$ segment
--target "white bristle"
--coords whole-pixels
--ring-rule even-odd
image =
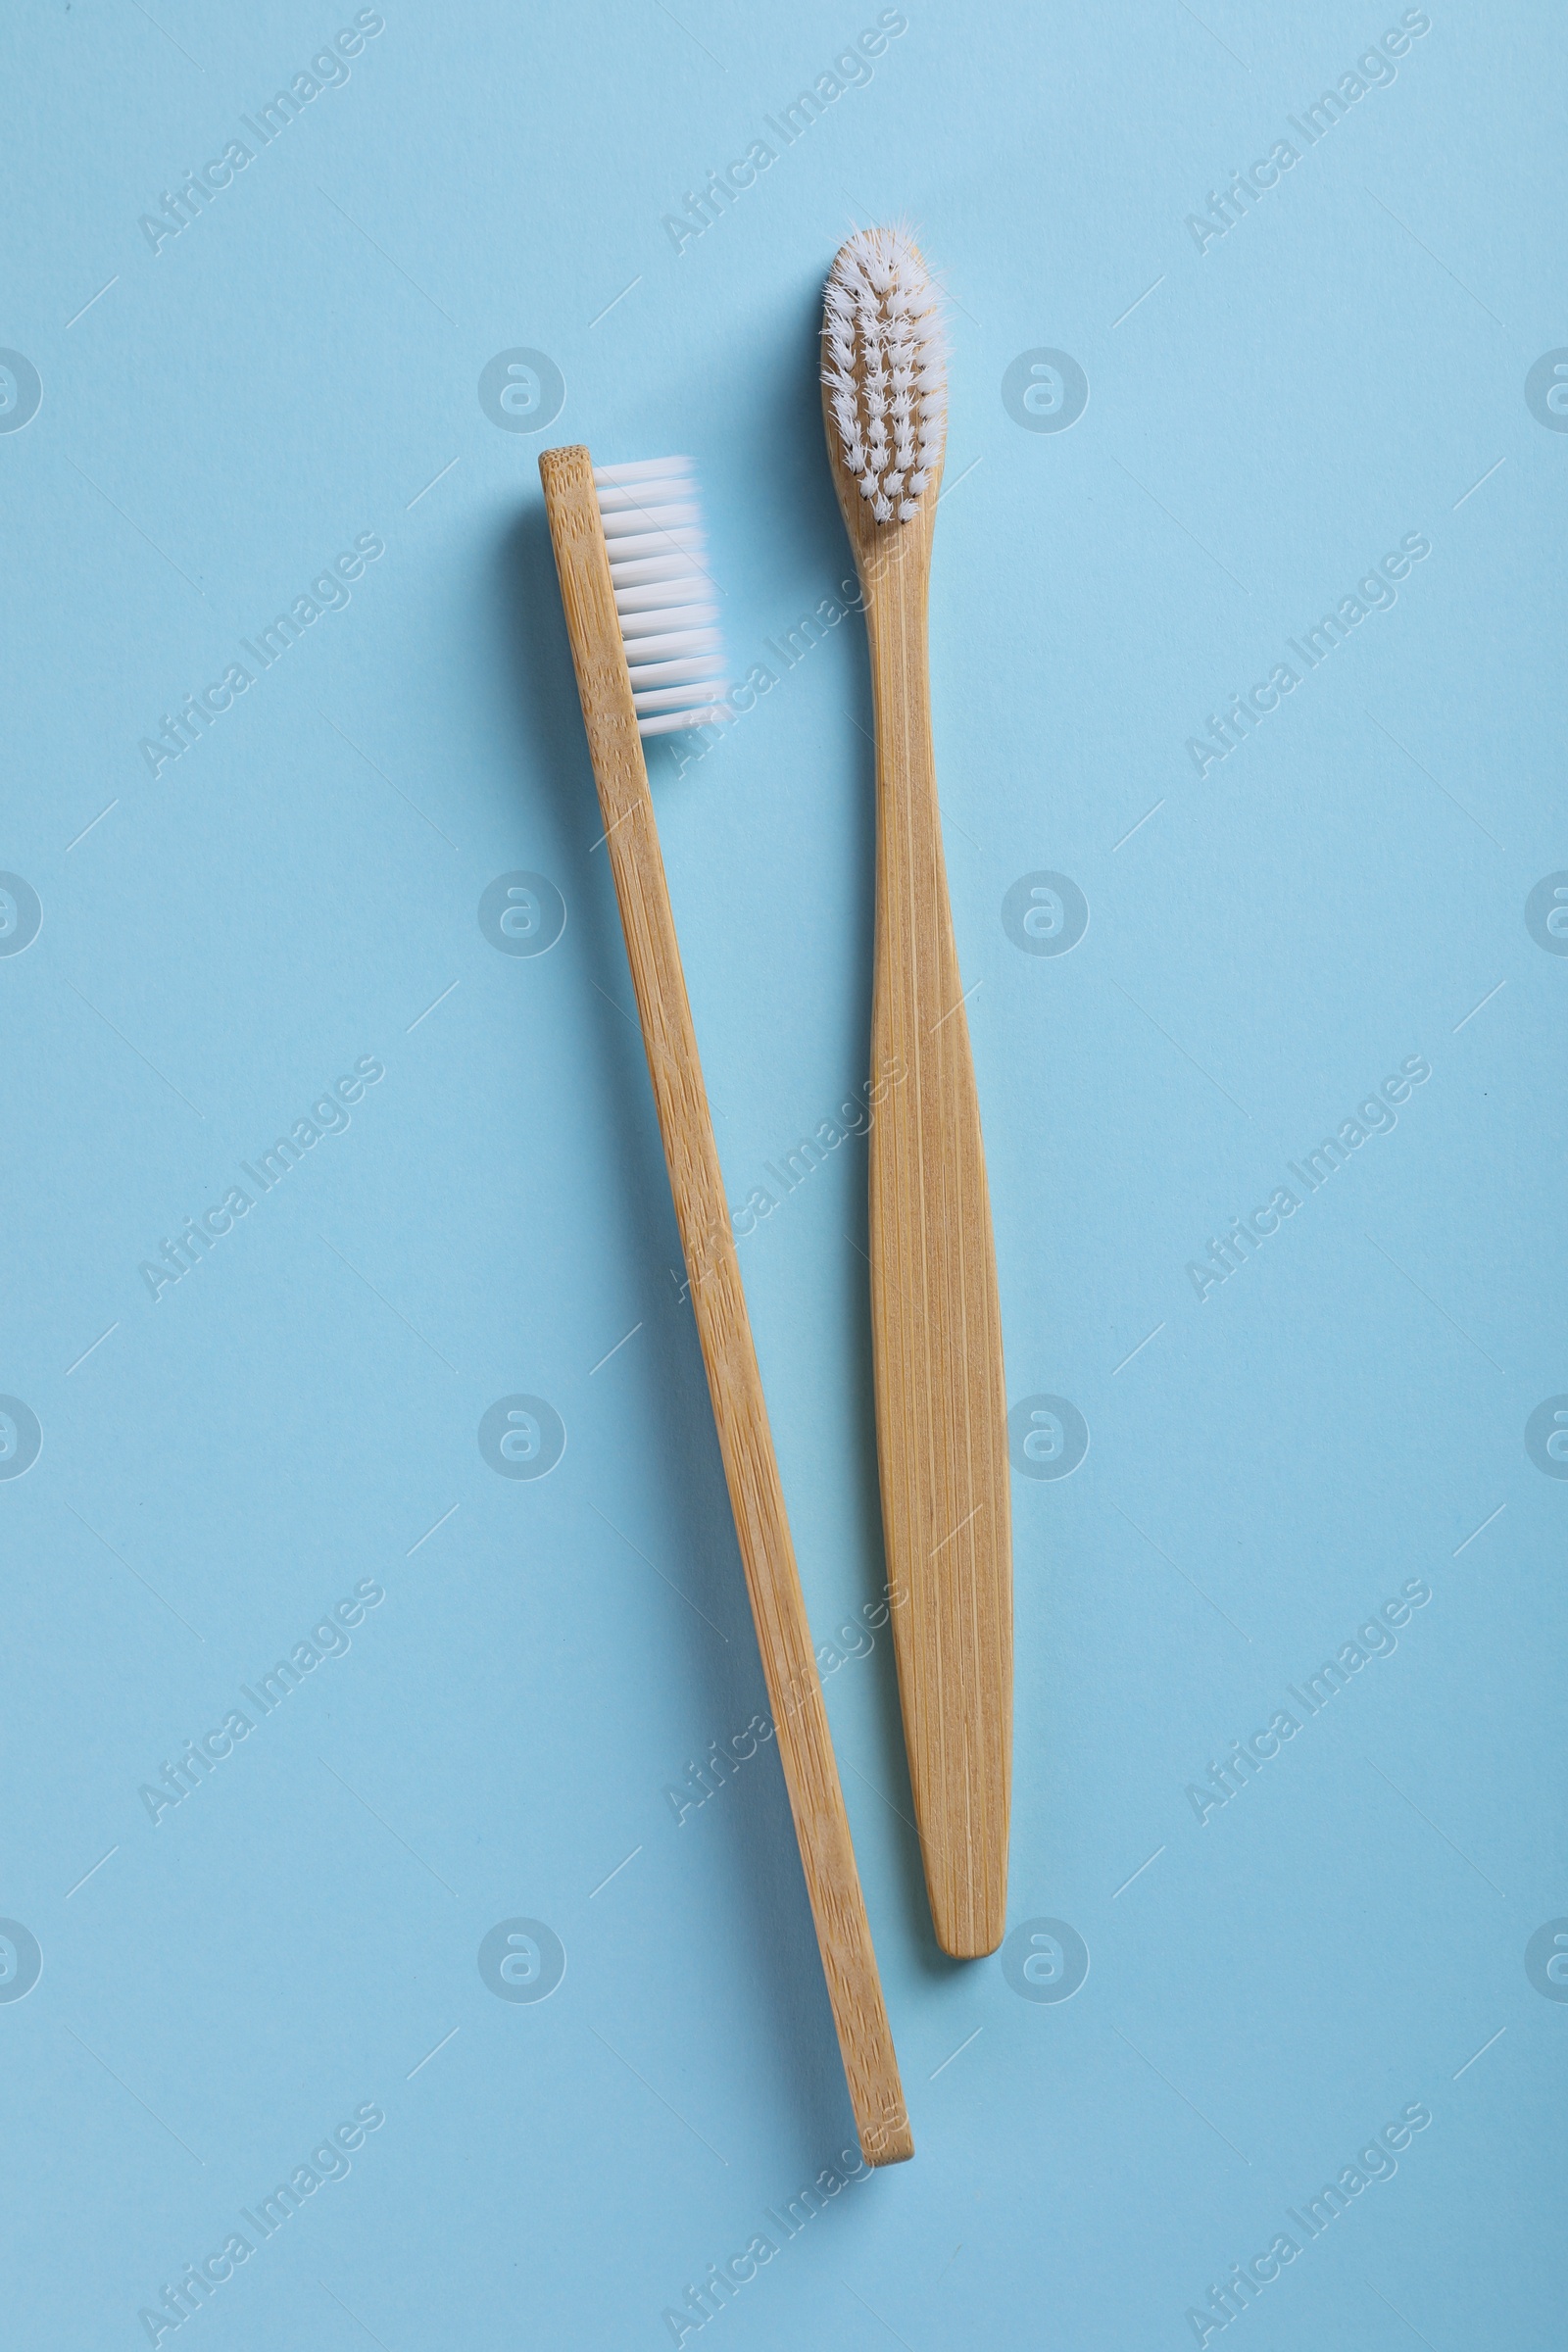
[[[689,501],[684,503],[658,505],[641,503],[623,512],[601,511],[606,536],[612,548],[622,539],[641,532],[673,530],[696,527],[700,522],[700,509]]]
[[[692,461],[683,457],[671,457],[594,468],[593,475],[596,486],[605,487],[647,479],[653,479],[693,472]]]
[[[824,296],[823,365],[842,459],[878,522],[912,520],[945,446],[947,399],[946,339],[939,298],[912,241],[902,229],[858,231],[837,255]]]
[[[687,564],[665,578],[642,587],[617,588],[615,594],[616,611],[624,617],[665,605],[687,603],[692,598],[710,595],[712,591],[707,576]]]
[[[693,486],[689,475],[645,477],[627,485],[600,488],[596,493],[601,513],[607,516],[629,511],[635,511],[678,497],[690,496]]]
[[[669,592],[675,593],[683,581],[699,568],[690,555],[665,555],[632,562],[612,561],[612,578],[617,600],[617,610],[621,610],[620,598],[623,593],[643,586],[657,583]]]
[[[667,603],[662,606],[620,614],[622,639],[630,659],[641,652],[645,641],[677,627],[696,628],[716,622],[720,616],[717,606],[710,604],[684,605]]]
[[[674,712],[692,706],[694,701],[703,706],[711,705],[714,696],[726,691],[723,682],[710,678],[706,682],[700,679],[634,691],[634,704],[639,715],[652,712]]]
[[[722,652],[721,632],[712,628],[686,628],[622,643],[636,683],[638,665],[646,662],[660,662],[665,660],[696,655],[716,655]],[[713,665],[710,661],[707,666],[710,671]]]
[[[612,565],[662,556],[700,554],[706,546],[706,538],[699,528],[689,524],[662,528],[633,528],[607,539]],[[683,509],[687,514],[695,510]]]
[[[716,590],[705,564],[706,544],[692,463],[683,457],[595,467],[594,478],[639,732],[646,737],[727,720],[734,715],[728,706]]]
[[[639,718],[639,732],[646,737],[710,724],[720,724],[732,719],[735,713],[727,704],[720,703],[655,717]]]

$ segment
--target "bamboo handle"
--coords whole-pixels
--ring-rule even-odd
[[[1012,1667],[1010,1501],[1000,1310],[978,1099],[946,881],[929,710],[927,603],[930,523],[925,518],[883,538],[866,600],[876,719],[878,842],[872,1067],[896,1076],[870,1139],[870,1243],[875,1389],[885,1540],[892,1592],[909,1601],[892,1614],[911,1782],[937,1942],[953,1956],[991,1953],[1004,1936],[1010,1782]]]
[[[849,1829],[745,1303],[620,637],[588,451],[578,446],[544,453],[540,469],[579,690],[705,1364],[772,1714],[861,2151],[873,2166],[910,2157],[912,2142]]]

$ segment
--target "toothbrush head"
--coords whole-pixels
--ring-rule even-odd
[[[708,567],[692,461],[677,457],[592,468],[596,498],[609,555],[612,584],[640,735],[650,737],[730,718],[716,595]]]
[[[825,289],[822,334],[824,398],[830,446],[842,472],[858,491],[865,516],[879,524],[915,520],[942,468],[947,423],[946,338],[940,301],[917,246],[903,228],[876,228],[858,231],[840,247]]]

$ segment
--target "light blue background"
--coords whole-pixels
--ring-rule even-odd
[[[997,1961],[946,1963],[926,1919],[887,1639],[828,1676],[827,1696],[918,2148],[913,2164],[851,2185],[746,2286],[721,2323],[731,2347],[1191,2344],[1186,2313],[1410,2102],[1432,2125],[1259,2298],[1251,2352],[1554,2340],[1568,2014],[1526,1979],[1527,1938],[1567,1908],[1560,1735],[1563,1487],[1526,1457],[1526,1417],[1568,1383],[1562,1337],[1562,961],[1526,932],[1526,894],[1568,860],[1562,791],[1564,439],[1526,408],[1527,369],[1568,338],[1561,289],[1563,31],[1545,8],[1450,9],[1236,227],[1201,253],[1184,222],[1401,14],[1334,0],[1300,24],[1237,6],[907,8],[907,29],[710,229],[677,252],[661,220],[830,66],[877,8],[386,6],[384,30],[193,223],[154,252],[137,223],[355,14],[58,0],[11,19],[0,105],[11,255],[0,336],[42,375],[40,412],[0,443],[8,562],[1,863],[39,894],[42,931],[0,968],[6,1104],[1,1386],[39,1416],[42,1455],[1,1493],[6,1914],[43,1947],[37,1986],[4,2005],[8,2339],[56,2348],[145,2342],[137,2315],[364,2102],[386,2123],[203,2311],[208,2348],[667,2344],[664,2312],[851,2143],[851,2123],[773,1752],[678,1826],[664,1789],[763,1702],[540,513],[538,449],[582,438],[602,462],[684,449],[700,466],[737,676],[849,572],[812,382],[820,280],[853,224],[907,215],[952,295],[952,431],[933,586],[933,683],[950,873],[992,1171],[1010,1397],[1070,1397],[1092,1441],[1069,1480],[1016,1480],[1017,1716],[1010,1918],[1069,1921],[1093,1964],[1066,2004],[1020,2000]],[[734,1200],[865,1078],[872,891],[869,704],[859,621],[848,620],[701,763],[651,762],[695,1015]],[[863,1142],[847,1142],[741,1248],[812,1624],[823,1642],[883,1586],[868,1383]],[[1408,532],[1433,554],[1241,748],[1199,779],[1185,742]],[[1200,1302],[1184,1266],[1413,1054],[1432,1079],[1242,1271]],[[137,1268],[362,1055],[386,1076],[201,1266],[153,1301]],[[137,1790],[365,1577],[386,1600],[187,1800],[152,1825]],[[1184,1791],[1413,1576],[1432,1601],[1231,1804],[1200,1823]],[[386,554],[156,782],[137,744],[362,533]],[[516,1391],[552,1401],[568,1445],[547,1480],[501,1480],[478,1453],[480,1414]],[[494,1999],[475,1965],[487,1930],[520,1914],[560,1935],[566,1978],[542,2005]],[[475,919],[485,885],[515,867],[549,876],[569,918],[547,956],[499,955]],[[1092,912],[1070,955],[1023,955],[1002,928],[1004,892],[1037,868],[1071,875]],[[548,352],[567,391],[545,434],[500,431],[476,397],[485,363],[514,346]],[[1073,354],[1092,391],[1070,431],[1023,431],[1000,396],[1007,365],[1039,346]]]

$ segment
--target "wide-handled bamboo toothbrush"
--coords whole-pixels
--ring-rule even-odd
[[[910,2157],[912,2142],[848,1825],[753,1344],[639,738],[725,716],[720,649],[689,465],[681,459],[595,469],[585,447],[546,451],[540,468],[572,655],[693,1301],[775,1730],[861,2149],[873,2166]]]
[[[1010,1772],[1012,1661],[1010,1507],[1000,1315],[988,1193],[972,1060],[948,896],[931,733],[927,648],[928,575],[946,436],[945,338],[937,297],[917,249],[904,232],[875,229],[854,235],[836,256],[823,303],[823,400],[831,466],[862,587],[874,693],[877,785],[877,891],[871,1067],[900,1057],[908,1077],[890,1096],[870,1136],[871,1311],[882,1506],[901,1695],[918,1831],[937,1941],[956,1957],[992,1952],[1004,1935]]]

